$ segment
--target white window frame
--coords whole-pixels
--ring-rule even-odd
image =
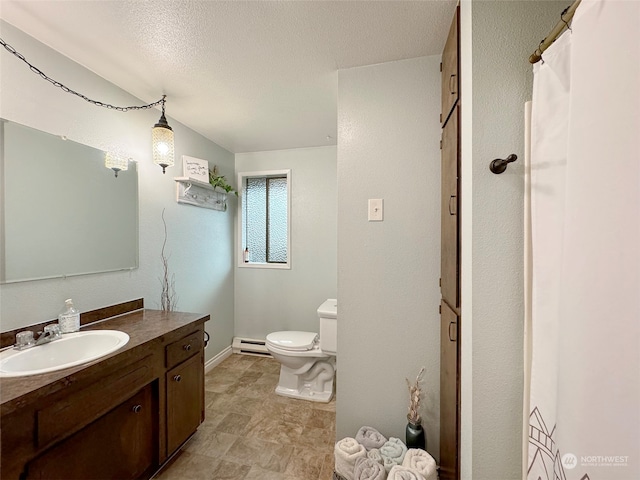
[[[291,269],[291,205],[292,201],[291,192],[291,169],[276,170],[245,172],[239,172],[237,178],[239,189],[238,217],[237,226],[237,267],[243,268],[282,269]],[[244,241],[243,230],[242,226],[243,222],[245,194],[245,178],[286,177],[287,183],[287,263],[260,263],[254,262],[246,263],[243,261]]]

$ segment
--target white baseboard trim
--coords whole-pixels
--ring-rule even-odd
[[[232,347],[228,346],[223,350],[205,363],[204,368],[205,374],[209,373],[210,371],[218,365],[224,360],[232,355]]]

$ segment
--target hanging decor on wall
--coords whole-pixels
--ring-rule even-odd
[[[124,112],[135,110],[144,110],[153,108],[159,105],[162,105],[162,113],[158,122],[152,127],[152,142],[153,162],[162,167],[164,174],[166,168],[174,165],[174,138],[172,128],[169,126],[165,116],[165,112],[166,94],[160,100],[147,104],[122,107],[91,99],[84,95],[71,89],[60,82],[48,76],[41,70],[37,67],[29,62],[26,58],[13,47],[0,38],[0,44],[9,52],[29,66],[30,70],[49,82],[54,86],[60,88],[65,92],[72,94],[94,105],[117,111]],[[124,163],[119,163],[114,169],[113,165],[114,159],[105,159],[105,166],[116,171],[116,178],[118,171],[127,170],[121,167]]]

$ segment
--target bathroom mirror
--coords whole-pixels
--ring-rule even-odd
[[[0,283],[8,283],[130,269],[138,267],[138,187],[136,163],[130,162],[128,171],[121,171],[116,179],[113,171],[103,166],[106,152],[0,118],[0,182],[2,186],[0,212]]]

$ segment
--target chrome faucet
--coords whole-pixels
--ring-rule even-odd
[[[38,332],[37,341],[34,337],[33,331],[27,330],[16,334],[16,343],[14,346],[15,349],[22,350],[51,342],[62,337],[59,327],[58,323],[52,324],[46,325],[43,332]]]
[[[51,324],[44,327],[44,331],[40,333],[38,338],[36,341],[35,345],[38,346],[55,340],[61,338],[62,334],[60,330],[59,326],[56,322],[55,324]]]

